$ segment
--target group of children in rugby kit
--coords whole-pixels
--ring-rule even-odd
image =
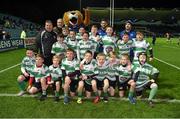
[[[113,28],[109,26],[106,29],[106,35],[102,37],[97,34],[98,28],[94,25],[92,25],[90,33],[84,32],[76,38],[76,31],[70,31],[68,36],[64,37],[64,35],[57,35],[57,41],[52,47],[52,51],[51,51],[54,55],[52,61],[53,64],[49,67],[43,64],[43,56],[38,53],[35,57],[33,50],[27,49],[26,53],[26,57],[22,60],[21,70],[22,74],[18,78],[18,82],[21,92],[17,95],[22,96],[26,91],[30,94],[34,94],[41,91],[42,95],[39,98],[41,101],[47,99],[47,88],[52,87],[54,91],[54,101],[59,102],[60,90],[62,87],[64,93],[60,95],[64,95],[64,104],[68,104],[70,101],[70,97],[73,97],[77,95],[77,103],[80,104],[83,102],[83,94],[85,94],[87,98],[93,97],[93,102],[98,103],[101,99],[101,95],[104,102],[109,102],[109,96],[115,96],[117,87],[120,97],[124,97],[126,93],[124,92],[128,90],[128,98],[131,104],[135,104],[136,102],[135,97],[142,97],[142,92],[147,88],[151,88],[148,100],[150,106],[154,106],[152,100],[156,93],[158,87],[155,81],[157,79],[159,72],[156,68],[151,65],[147,63],[148,57],[146,53],[149,50],[150,57],[149,60],[152,61],[153,57],[152,47],[150,45],[144,38],[142,32],[137,32],[135,39],[130,40],[128,34],[124,33],[122,39],[118,39],[113,36]],[[131,49],[134,53],[133,58],[130,54]],[[28,87],[26,87],[25,81],[28,81]]]

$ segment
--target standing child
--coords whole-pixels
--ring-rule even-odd
[[[106,32],[107,34],[106,35],[102,37],[103,48],[103,52],[106,56],[109,55],[109,52],[114,51],[115,51],[115,44],[116,40],[114,36],[113,38],[113,28],[109,26],[107,27],[106,28]]]
[[[92,52],[94,56],[94,49],[93,51],[94,47],[94,43],[93,45],[92,41],[89,40],[89,34],[90,33],[86,32],[84,33],[83,33],[82,37],[83,37],[81,41],[78,42],[77,47],[77,56],[78,60],[82,60],[86,51],[88,51],[88,50]]]
[[[104,102],[108,102],[108,95],[109,81],[106,76],[107,76],[108,71],[107,73],[108,66],[106,60],[106,55],[102,53],[99,53],[97,56],[97,66],[95,70],[96,71],[98,72],[98,75],[96,76],[97,80],[97,86],[99,94],[100,96],[101,94],[102,89],[104,94],[103,98]]]
[[[80,64],[80,68],[82,76],[82,80],[84,80],[86,93],[86,97],[89,98],[91,97],[91,92],[93,91],[96,97],[93,102],[95,103],[99,103],[98,102],[100,98],[98,94],[97,85],[95,78],[95,77],[97,74],[97,72],[95,72],[96,65],[96,61],[93,59],[93,55],[91,51],[86,51],[84,58],[81,62]]]
[[[122,40],[118,40],[117,42],[118,52],[118,56],[120,59],[123,54],[128,54],[130,56],[130,50],[132,47],[132,42],[133,44],[132,40],[129,40],[129,34],[125,33],[124,33],[122,37]],[[133,58],[133,57],[130,57],[130,59],[132,62]]]
[[[134,58],[133,63],[139,62],[138,61],[138,54],[141,52],[147,52],[147,50],[149,50],[150,56],[149,61],[152,61],[153,59],[153,50],[149,43],[145,40],[144,41],[144,37],[143,33],[139,32],[136,32],[136,39],[133,40],[133,44],[132,48],[133,46]]]
[[[18,94],[18,96],[22,96],[26,91],[25,90],[26,86],[25,82],[28,81],[29,81],[30,75],[30,70],[35,63],[35,58],[34,53],[32,49],[27,49],[26,51],[26,55],[23,59],[21,65],[21,73],[23,73],[19,76],[18,76],[17,80],[20,90],[21,90]]]
[[[52,61],[53,63],[50,67],[49,65],[50,74],[52,79],[50,83],[48,84],[52,84],[54,92],[55,92],[55,96],[54,101],[57,102],[59,101],[59,97],[60,93],[59,95],[60,88],[62,81],[62,72],[60,67],[60,63],[61,59],[60,56],[56,55],[54,55]]]
[[[66,49],[67,49],[67,45],[64,43],[64,35],[62,34],[58,35],[57,36],[57,42],[56,42],[53,44],[51,52],[52,54],[62,56],[60,57],[64,58]]]
[[[48,68],[49,67],[43,64],[44,60],[43,56],[39,54],[37,54],[36,57],[36,63],[32,68],[30,72],[30,76],[29,85],[27,89],[27,90],[30,94],[34,94],[41,90],[42,90],[42,94],[39,99],[41,100],[39,101],[41,101],[45,100],[47,96],[46,91],[47,87],[48,87],[46,83],[46,82],[50,82],[51,80],[50,73]]]

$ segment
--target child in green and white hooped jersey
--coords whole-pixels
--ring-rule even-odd
[[[139,32],[136,32],[136,37],[137,38],[133,39],[133,47],[132,45],[134,54],[133,64],[134,63],[138,62],[138,54],[141,52],[147,52],[147,50],[149,50],[150,56],[149,61],[152,61],[153,59],[153,50],[149,43],[145,40],[144,41],[144,37],[143,33]]]
[[[109,81],[107,77],[106,77],[108,73],[108,65],[106,59],[106,55],[103,53],[99,53],[97,56],[97,66],[95,70],[96,71],[98,75],[96,76],[97,80],[97,86],[99,94],[100,96],[101,94],[102,89],[104,94],[103,98],[104,102],[108,102],[108,95]]]
[[[115,95],[115,91],[117,80],[117,75],[116,77],[117,71],[116,69],[119,63],[120,63],[119,59],[117,59],[116,53],[111,51],[109,54],[108,63],[108,72],[107,77],[109,80],[109,92],[110,96],[114,96]]]
[[[52,46],[51,52],[52,54],[61,56],[62,58],[66,55],[65,54],[67,47],[66,43],[64,41],[64,35],[62,34],[58,34],[57,37],[57,42],[55,42]]]
[[[74,97],[75,95],[77,85],[78,87],[77,91],[78,93],[78,97],[81,98],[82,98],[82,93],[84,85],[84,82],[79,80],[80,72],[79,65],[79,61],[77,61],[74,57],[74,50],[70,49],[67,49],[66,54],[66,58],[63,59],[61,65],[62,73],[65,81],[64,86],[64,104],[68,104],[69,103],[69,99],[68,95],[69,89],[70,87],[70,91],[71,97]]]
[[[116,40],[114,36],[113,38],[113,28],[109,26],[107,27],[106,28],[106,33],[108,34],[102,37],[103,49],[103,53],[107,56],[108,56],[110,51],[115,51],[115,47],[116,45],[115,44]]]
[[[147,54],[145,52],[141,52],[138,57],[139,61],[138,63],[134,64],[138,71],[135,73],[136,77],[138,77],[136,81],[136,92],[137,96],[142,96],[142,90],[143,92],[146,88],[150,88],[151,89],[150,92],[148,100],[150,106],[153,107],[154,105],[152,101],[152,100],[154,97],[157,91],[158,87],[158,86],[155,82],[156,79],[158,78],[159,72],[156,68],[147,63]]]
[[[21,91],[16,95],[20,96],[24,95],[26,91],[25,92],[26,88],[26,84],[25,82],[29,80],[30,76],[30,70],[35,63],[35,58],[34,53],[32,49],[27,49],[26,51],[26,55],[23,59],[21,63],[21,75],[19,75],[17,79],[18,85]]]
[[[48,84],[51,80],[50,74],[48,66],[47,66],[43,64],[44,60],[43,56],[39,54],[37,54],[36,57],[36,61],[35,65],[33,65],[32,69],[31,67],[30,76],[29,85],[27,89],[30,94],[34,94],[41,90],[42,90],[42,94],[39,99],[41,100],[39,101],[41,101],[45,100],[47,96],[46,91],[46,90],[48,86],[46,83],[47,82]]]
[[[60,88],[62,81],[62,71],[60,65],[60,63],[61,59],[59,55],[54,55],[52,60],[53,64],[49,66],[49,68],[50,74],[52,79],[50,83],[49,81],[49,85],[52,85],[53,87],[53,88],[55,95],[54,101],[57,102],[59,101],[59,97],[60,93],[59,95]]]
[[[96,97],[93,102],[96,103],[98,103],[99,99],[100,99],[99,96],[98,92],[97,87],[96,79],[94,78],[97,74],[97,72],[95,72],[96,64],[96,62],[94,58],[93,60],[93,55],[91,51],[86,51],[84,58],[81,62],[80,64],[81,76],[83,81],[84,79],[86,93],[86,97],[89,98],[91,97],[91,92],[95,92],[94,93]]]
[[[79,31],[80,32],[76,33],[76,37],[77,41],[81,41],[83,38],[82,37],[83,33],[87,32],[86,31],[84,27],[80,27],[79,30]]]
[[[70,31],[69,36],[66,41],[67,47],[74,50],[75,52],[77,49],[77,44],[78,42],[76,38],[76,32],[74,31]]]
[[[93,42],[94,46],[94,59],[95,59],[97,55],[100,51],[99,50],[101,41],[102,42],[100,37],[98,33],[98,27],[96,25],[92,25],[91,30],[92,31],[88,34],[90,34],[89,39]]]
[[[90,33],[87,32],[83,33],[82,37],[84,38],[82,40],[78,42],[77,47],[77,56],[78,60],[82,61],[81,60],[83,59],[85,52],[89,50],[92,51],[92,52],[94,56],[94,49],[93,51],[94,47],[94,43],[93,45],[92,41],[89,40],[89,34]]]
[[[129,35],[126,33],[124,33],[122,39],[123,40],[118,40],[117,43],[118,52],[118,56],[120,59],[123,54],[127,54],[130,55],[130,50],[132,47],[132,42],[133,44],[132,40],[129,40]]]
[[[137,77],[132,77],[133,73],[135,69],[131,64],[129,59],[129,55],[127,54],[123,54],[121,57],[120,61],[120,65],[117,68],[117,74],[116,74],[118,77],[118,83],[119,95],[122,99],[123,96],[124,98],[125,92],[126,91],[128,86],[129,86],[129,91],[128,98],[130,102],[130,103],[134,104],[136,103],[134,98],[135,82],[135,78]]]

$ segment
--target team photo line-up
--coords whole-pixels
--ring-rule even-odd
[[[18,76],[17,80],[20,91],[17,96],[22,96],[26,93],[31,94],[41,93],[38,99],[43,102],[47,97],[47,89],[52,88],[55,102],[58,102],[60,95],[63,95],[64,101],[63,99],[64,104],[68,104],[70,102],[70,98],[77,96],[77,103],[80,104],[84,101],[83,96],[90,98],[93,96],[93,103],[97,103],[102,99],[99,97],[103,97],[102,100],[107,103],[110,99],[107,97],[114,96],[118,91],[119,97],[124,97],[127,90],[128,94],[127,96],[130,104],[136,104],[136,98],[141,98],[145,89],[150,89],[148,101],[149,106],[153,107],[154,105],[153,99],[157,91],[158,87],[156,80],[159,74],[159,70],[147,63],[148,60],[153,62],[153,50],[150,44],[145,40],[142,32],[134,31],[132,28],[132,21],[126,21],[124,30],[120,32],[120,36],[118,38],[113,31],[113,29],[105,19],[100,22],[100,29],[95,25],[91,25],[90,32],[87,31],[84,26],[80,26],[78,31],[74,30],[65,26],[62,19],[57,19],[57,26],[53,28],[53,24],[51,20],[45,20],[45,28],[39,32],[36,38],[35,47],[26,49],[26,55],[23,59],[21,65],[21,75]],[[63,91],[59,92],[61,88]]]

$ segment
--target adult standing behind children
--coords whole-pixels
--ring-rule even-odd
[[[42,54],[44,58],[44,64],[48,66],[50,66],[52,63],[52,58],[53,54],[51,52],[52,46],[57,40],[57,36],[55,32],[53,30],[53,24],[51,20],[46,20],[45,23],[45,29],[39,32],[36,38],[35,52],[38,52],[36,53],[40,52],[41,56]]]

